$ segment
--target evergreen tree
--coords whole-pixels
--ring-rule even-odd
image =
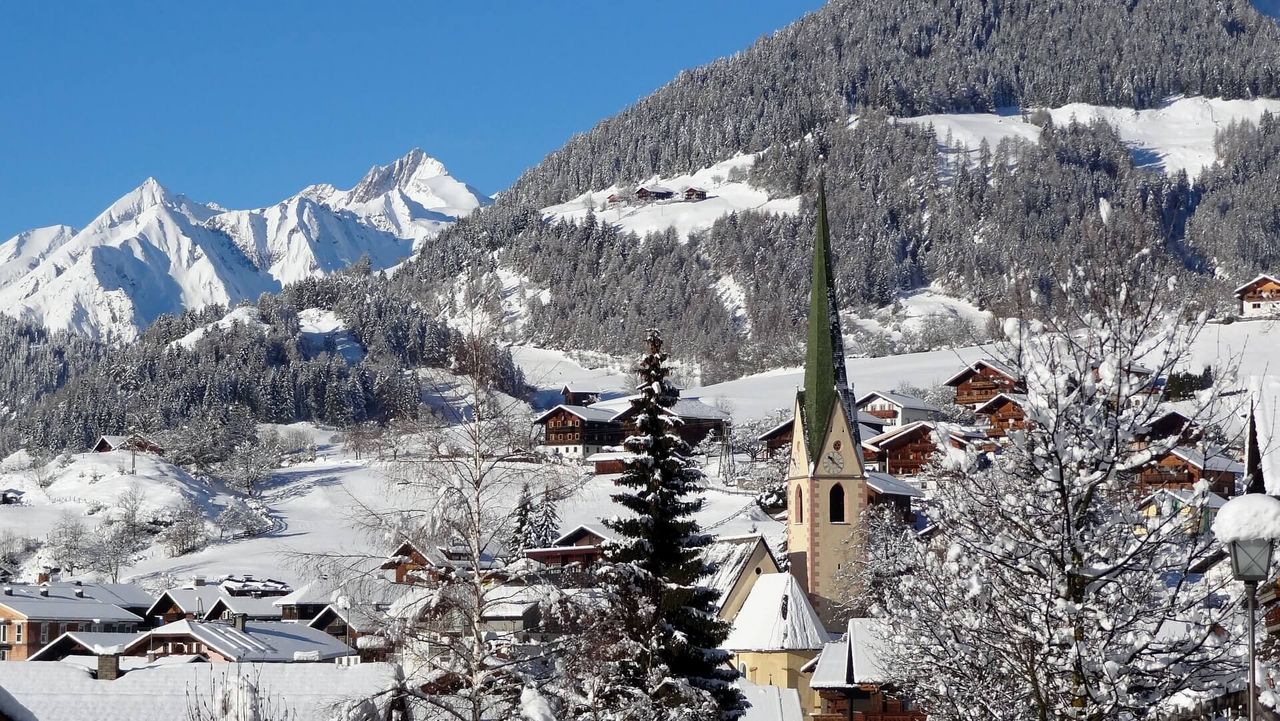
[[[532,511],[531,523],[529,533],[529,547],[544,548],[550,546],[559,536],[560,519],[556,501],[550,490],[545,489],[537,505]]]
[[[661,336],[655,328],[647,333],[648,352],[637,367],[639,396],[633,401],[637,433],[623,443],[632,455],[618,483],[624,490],[612,498],[630,513],[605,522],[620,538],[606,553],[612,567],[605,575],[606,595],[613,599],[634,598],[625,617],[612,619],[634,643],[628,682],[644,686],[649,696],[660,701],[664,719],[707,718],[708,712],[725,719],[738,718],[745,702],[733,683],[738,674],[726,666],[730,655],[718,649],[728,635],[729,625],[717,618],[715,603],[720,593],[698,583],[709,570],[703,550],[710,540],[692,517],[705,503],[700,496],[702,475],[690,462],[691,449],[675,431],[679,420],[669,413],[678,396],[669,380]]]
[[[527,480],[522,484],[519,497],[509,520],[510,527],[506,550],[513,556],[518,556],[522,552],[533,546],[529,545],[530,530],[533,522],[534,506]]]

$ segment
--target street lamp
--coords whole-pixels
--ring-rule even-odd
[[[1248,493],[1232,499],[1222,506],[1214,520],[1213,531],[1218,540],[1228,546],[1234,578],[1245,583],[1247,607],[1248,661],[1248,718],[1252,721],[1256,718],[1256,593],[1258,583],[1269,578],[1275,540],[1280,537],[1280,499],[1262,493]]]

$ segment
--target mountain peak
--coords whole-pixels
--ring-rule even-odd
[[[147,209],[160,205],[173,203],[173,197],[165,187],[154,177],[148,176],[140,185],[114,202],[111,206],[98,217],[98,221],[105,221],[105,225],[117,225],[136,217]]]
[[[397,189],[409,191],[414,187],[432,179],[449,176],[444,164],[415,147],[406,154],[389,164],[374,166],[350,192],[347,203],[363,203]]]

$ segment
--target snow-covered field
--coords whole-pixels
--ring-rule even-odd
[[[543,214],[549,218],[580,221],[592,210],[598,220],[616,225],[620,230],[634,232],[641,236],[673,227],[682,239],[692,232],[709,228],[719,218],[734,212],[749,210],[782,213],[797,213],[799,208],[799,197],[771,198],[767,192],[740,180],[729,180],[731,173],[745,173],[755,161],[756,155],[740,155],[690,174],[670,177],[654,177],[640,185],[659,185],[676,192],[676,197],[670,200],[645,203],[622,203],[606,207],[607,197],[620,191],[617,186],[586,192],[564,203],[543,208]],[[707,191],[707,200],[685,202],[681,196],[689,186]]]
[[[1194,97],[1176,97],[1156,108],[1139,110],[1075,103],[1047,110],[1055,125],[1065,125],[1074,120],[1085,124],[1102,119],[1115,129],[1122,140],[1131,146],[1140,165],[1157,167],[1170,174],[1183,170],[1193,176],[1216,160],[1215,133],[1234,122],[1247,121],[1255,122],[1266,112],[1280,112],[1280,99],[1229,100]],[[984,139],[993,148],[1006,137],[1037,141],[1042,130],[1029,122],[1023,110],[1011,109],[1000,113],[940,114],[903,118],[903,122],[933,126],[940,142],[952,148],[978,149]]]

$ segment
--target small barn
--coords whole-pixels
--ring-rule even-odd
[[[636,200],[647,201],[665,200],[673,198],[675,194],[671,189],[658,185],[645,185],[637,188],[635,195]]]
[[[707,200],[708,194],[705,189],[691,186],[685,189],[683,196],[685,201],[693,202]]]

